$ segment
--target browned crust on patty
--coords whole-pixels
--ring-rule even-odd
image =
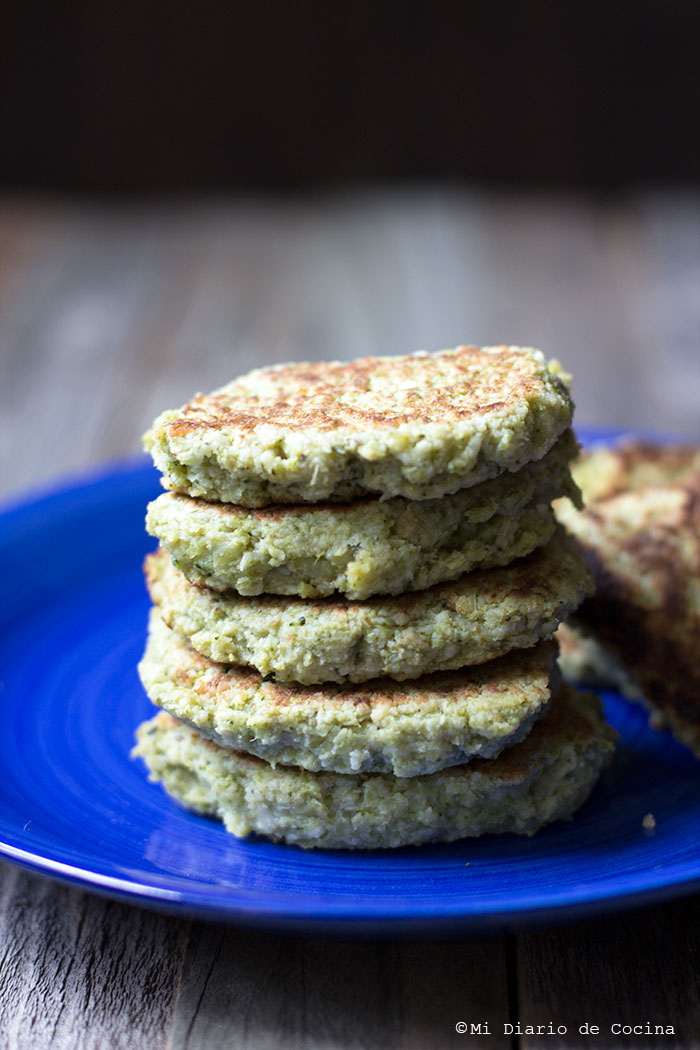
[[[535,681],[545,689],[552,675],[559,681],[554,666],[558,649],[555,640],[545,640],[526,650],[517,651],[478,666],[451,671],[437,672],[401,682],[388,678],[379,678],[357,684],[326,683],[311,686],[294,683],[282,683],[262,678],[259,673],[243,667],[220,665],[193,650],[182,638],[173,633],[169,674],[181,686],[206,698],[207,703],[216,703],[234,690],[239,693],[259,693],[270,706],[285,707],[291,704],[322,710],[339,703],[378,709],[408,703],[426,703],[441,699],[449,700],[462,697],[503,694],[512,689],[521,689],[523,681]]]
[[[567,524],[575,531],[587,554],[596,579],[596,594],[582,605],[574,618],[627,668],[648,703],[664,715],[676,736],[700,755],[700,498],[700,475],[681,481],[673,481],[663,485],[647,486],[594,501],[584,512],[566,514]]]
[[[689,444],[671,444],[665,445],[642,440],[626,439],[616,445],[582,452],[574,467],[574,473],[586,501],[605,499],[625,492],[636,491],[647,486],[700,477],[700,446]]]
[[[563,685],[546,713],[534,726],[526,737],[494,758],[474,758],[468,763],[450,767],[448,775],[481,776],[507,783],[519,783],[529,779],[552,747],[566,740],[578,749],[583,749],[601,735],[613,742],[617,737],[615,731],[604,723],[600,702],[590,693],[582,694],[569,685]],[[242,762],[258,768],[269,764],[263,758],[241,751],[226,748]],[[160,711],[156,717],[162,729],[175,728],[181,723],[166,711]],[[222,750],[222,745],[199,734],[206,748],[214,752]],[[371,778],[372,773],[363,773],[362,777]],[[292,768],[279,765],[278,769]]]
[[[245,434],[267,423],[295,431],[359,430],[393,428],[406,424],[437,423],[461,420],[503,409],[529,398],[542,385],[541,377],[535,374],[533,360],[513,347],[501,346],[487,349],[462,345],[456,349],[428,355],[417,354],[388,359],[368,357],[349,362],[320,362],[277,366],[251,374],[268,385],[262,390],[249,390],[246,377],[210,395],[199,394],[180,410],[180,416],[167,424],[173,437],[201,429],[232,429]],[[352,392],[373,393],[373,382],[385,377],[391,381],[391,393],[378,392],[373,410],[352,402]],[[455,386],[437,382],[446,364],[461,379],[459,403],[455,403]]]
[[[502,752],[496,760],[477,758],[470,764],[458,767],[466,773],[476,771],[483,775],[495,777],[502,781],[520,782],[530,777],[552,745],[565,738],[579,748],[583,748],[600,734],[600,728],[603,718],[600,703],[596,703],[594,717],[590,707],[593,697],[592,693],[580,694],[571,686],[564,683],[550,706],[546,715],[537,722],[529,734],[515,746]],[[612,729],[606,726],[606,734],[610,740],[617,736]]]

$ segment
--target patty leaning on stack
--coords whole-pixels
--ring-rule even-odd
[[[651,711],[655,725],[664,725],[700,759],[700,663],[698,659],[700,632],[700,448],[629,440],[613,447],[601,448],[581,455],[574,472],[586,498],[586,509],[578,512],[563,504],[558,512],[586,549],[596,576],[596,592],[576,613],[576,626],[560,630],[563,671],[571,680],[620,689],[627,697],[641,702]]]
[[[566,382],[538,351],[512,347],[462,347],[440,353],[263,368],[156,420],[145,441],[170,490],[148,507],[148,528],[164,545],[145,564],[154,609],[140,673],[148,695],[163,711],[139,728],[137,750],[155,779],[186,807],[219,817],[234,835],[256,832],[303,846],[366,848],[458,839],[487,832],[528,832],[574,811],[587,796],[615,746],[596,698],[559,687],[554,632],[592,589],[591,575],[577,548],[554,518],[550,503],[563,495],[579,500],[568,467],[578,448],[570,430],[573,408]]]

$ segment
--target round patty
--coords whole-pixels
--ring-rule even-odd
[[[493,755],[524,735],[549,702],[552,686],[558,684],[555,642],[547,642],[478,667],[432,675],[402,683],[380,678],[358,686],[328,684],[321,686],[285,685],[264,680],[256,673],[240,668],[227,668],[196,653],[175,633],[152,611],[148,644],[138,672],[151,701],[219,742],[270,761],[346,773],[370,770],[388,770],[401,777],[430,772],[476,755]]]
[[[317,597],[339,592],[356,601],[377,594],[395,594],[429,587],[474,569],[507,564],[548,541],[555,529],[550,501],[565,494],[578,502],[578,492],[571,478],[569,463],[578,450],[572,431],[567,431],[541,460],[441,499],[414,501],[399,497],[383,500],[373,498],[346,504],[297,505],[253,510],[221,503],[211,503],[172,493],[165,493],[148,506],[147,529],[167,548],[176,566],[192,581],[221,591],[234,590],[243,595],[280,594]]]
[[[162,413],[143,440],[169,488],[192,496],[255,507],[278,503],[354,499],[371,493],[420,499],[437,498],[542,457],[571,423],[573,407],[568,389],[555,363],[550,368],[541,352],[530,348],[465,346],[434,354],[418,353],[400,357],[365,358],[350,363],[326,362],[281,365],[256,370],[209,395],[198,395],[181,409]]]
[[[146,762],[152,780],[161,781],[169,794],[190,810],[220,818],[229,832],[243,838],[252,831],[276,840],[311,848],[380,848],[452,840],[489,833],[512,832],[531,835],[544,825],[568,816],[584,802],[603,768],[613,757],[615,733],[604,722],[597,697],[580,694],[566,687],[526,738],[495,759],[480,760],[423,776],[401,778],[386,774],[342,775],[282,767],[221,747],[163,713],[139,727],[136,754]]]
[[[525,648],[553,635],[558,625],[592,590],[592,576],[576,544],[560,528],[549,543],[508,566],[469,573],[454,581],[416,592],[355,602],[344,599],[305,599],[264,596],[254,598],[216,592],[190,583],[176,568],[163,548],[146,559],[145,569],[150,594],[167,624],[185,637],[197,651],[218,662],[250,666],[277,680],[308,684],[349,681],[358,682],[385,675],[402,680],[433,672],[486,662],[514,649]]]

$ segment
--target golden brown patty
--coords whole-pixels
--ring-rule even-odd
[[[570,425],[573,409],[568,389],[555,364],[550,367],[540,352],[529,348],[464,346],[440,353],[361,359],[350,363],[332,362],[290,364],[256,370],[207,396],[199,395],[181,409],[161,414],[144,441],[171,489],[194,496],[253,507],[276,503],[355,499],[368,493],[422,499],[440,497],[542,457]]]
[[[243,668],[228,668],[199,655],[163,623],[156,610],[152,610],[148,645],[138,671],[151,701],[217,741],[273,762],[346,773],[370,770],[389,770],[399,776],[412,776],[462,762],[476,755],[492,756],[523,736],[547,707],[552,689],[558,684],[555,643],[547,642],[474,668],[431,675],[401,683],[381,678],[356,686],[327,684],[319,686],[281,685]]]
[[[194,649],[219,662],[248,665],[275,679],[310,684],[326,682],[361,681],[384,675],[399,679],[486,662],[512,650],[527,647],[552,636],[557,627],[592,590],[592,577],[576,543],[560,527],[549,543],[510,565],[465,574],[455,581],[398,596],[374,597],[358,603],[341,598],[308,600],[274,596],[243,597],[234,593],[223,594],[190,583],[162,549],[146,559],[145,570],[150,593],[167,623],[190,641]]]
[[[664,484],[670,481],[682,481],[695,475],[700,476],[700,447],[693,445],[662,445],[646,441],[627,439],[615,445],[597,448],[580,454],[573,467],[574,476],[586,502],[632,491],[652,485]]]
[[[379,848],[452,840],[489,833],[533,834],[543,825],[568,816],[585,801],[601,771],[612,758],[616,733],[605,724],[597,697],[565,688],[525,740],[493,759],[482,759],[426,775],[400,778],[384,773],[355,774],[317,773],[268,763],[217,745],[163,713],[139,727],[136,754],[144,759],[152,780],[161,781],[168,792],[186,808],[220,818],[231,833],[241,838],[253,832],[307,848]]]
[[[338,591],[357,601],[378,594],[420,590],[478,568],[507,564],[547,542],[555,527],[550,501],[566,494],[578,503],[580,497],[571,477],[570,464],[579,448],[569,429],[540,460],[439,499],[421,500],[367,498],[349,503],[298,504],[252,509],[221,503],[213,503],[170,492],[162,495],[148,507],[147,528],[168,549],[177,567],[192,581],[221,591],[234,590],[243,595],[280,594],[321,597]]]
[[[633,686],[638,687],[646,702],[666,719],[675,735],[700,756],[700,474],[681,480],[645,486],[591,501],[583,513],[562,507],[558,513],[581,542],[595,572],[597,593],[580,607],[574,620],[623,666]]]

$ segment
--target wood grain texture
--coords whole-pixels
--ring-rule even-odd
[[[247,202],[170,208],[30,206],[7,202],[0,206],[0,449],[3,492],[9,493],[138,449],[140,435],[161,408],[179,405],[198,389],[209,390],[250,367],[294,358],[339,358],[450,346],[462,341],[537,344],[572,370],[580,422],[653,428],[700,436],[700,198],[635,197],[612,207],[566,199],[547,201],[426,190],[421,192],[330,197],[300,204]]]
[[[615,1050],[619,1047],[671,1047],[675,1050],[697,1050],[700,1043],[700,900],[697,896],[664,907],[635,911],[629,915],[522,935],[518,938],[517,957],[519,1017],[523,1025],[547,1024],[551,1020],[568,1028],[566,1035],[523,1036],[520,1045],[526,1050],[567,1050],[571,1048],[595,1047],[599,1050]],[[647,1024],[674,1027],[673,1034],[622,1034],[614,1025],[643,1026]],[[600,1027],[597,1036],[578,1031],[585,1021]]]
[[[0,492],[5,498],[114,457],[138,452],[140,435],[156,414],[259,364],[302,358],[340,358],[453,345],[461,341],[532,343],[559,357],[572,372],[581,422],[652,427],[700,436],[700,197],[635,196],[607,205],[572,199],[537,200],[443,190],[329,196],[297,202],[242,200],[175,207],[105,207],[5,200],[0,207]],[[669,1044],[638,1036],[587,1042],[573,1030],[588,1017],[611,1023],[620,1005],[677,1023],[677,1047],[696,1047],[700,1023],[700,899],[598,922],[493,940],[438,945],[341,943],[255,934],[184,922],[68,890],[0,864],[0,1050],[159,1048],[396,1048],[583,1046],[642,1048]],[[544,1023],[551,1018],[570,1026],[568,1041],[504,1036],[504,1022]],[[456,1035],[457,1021],[490,1023],[489,1038]]]
[[[197,1050],[230,1045],[238,1050],[336,1050],[375,1050],[417,1050],[480,1046],[479,1038],[458,1035],[454,1027],[458,1020],[481,1021],[497,1031],[508,1011],[505,950],[499,940],[449,944],[375,944],[267,937],[208,927],[195,928],[186,959],[172,1033],[172,1050]],[[500,1050],[510,1046],[510,1039],[496,1035],[489,1039],[489,1047]]]
[[[48,1047],[58,1050],[131,1050],[134,1046],[158,1050],[166,1047],[189,924],[78,892],[26,874],[2,864],[0,868],[0,928],[2,932],[2,954],[0,965],[0,1046],[5,1050],[31,1050]]]

